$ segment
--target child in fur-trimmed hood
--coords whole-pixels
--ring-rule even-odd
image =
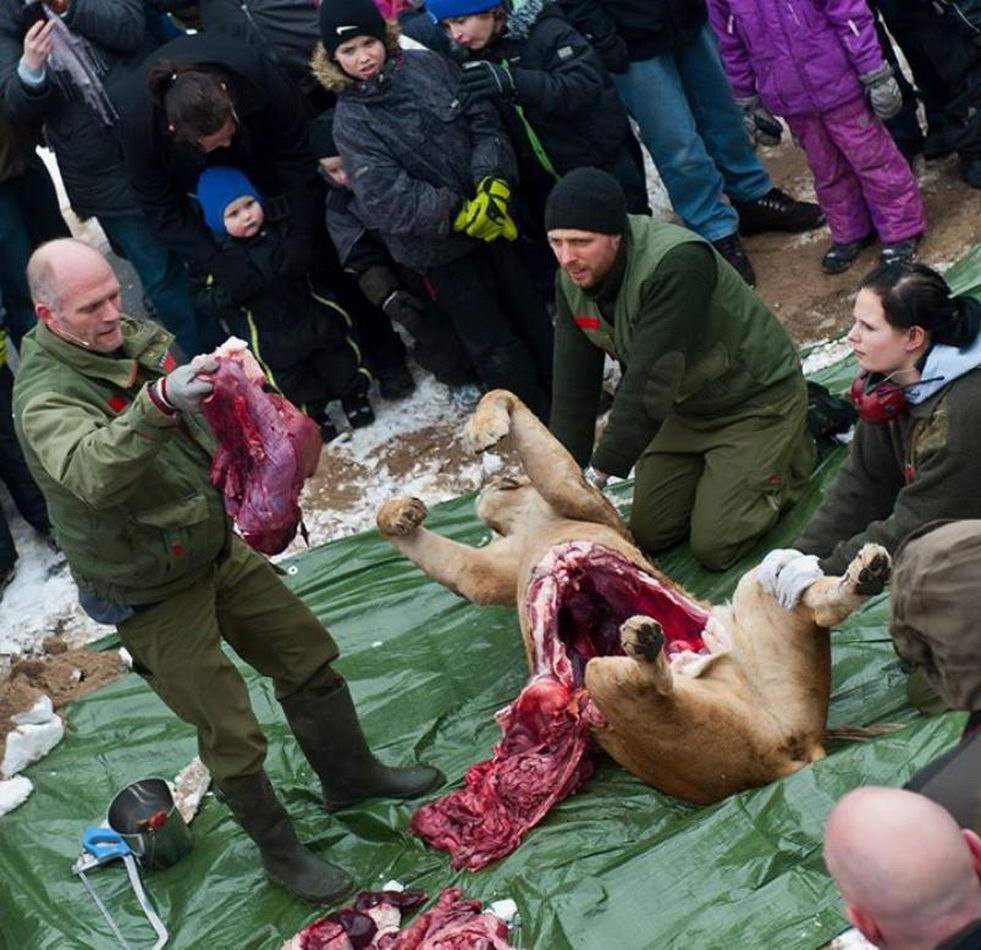
[[[484,386],[509,388],[543,418],[548,414],[553,336],[544,305],[510,242],[518,237],[509,202],[516,175],[514,154],[493,104],[463,97],[458,66],[429,50],[400,50],[397,28],[383,19],[371,0],[326,0],[320,9],[322,42],[314,56],[313,69],[320,81],[339,96],[332,130],[365,226],[378,232],[395,261],[424,275],[441,307],[449,315]]]

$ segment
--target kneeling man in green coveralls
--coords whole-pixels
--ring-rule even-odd
[[[15,424],[28,464],[46,499],[55,538],[69,560],[83,608],[98,622],[115,624],[139,674],[179,717],[197,728],[200,753],[223,799],[258,846],[267,878],[306,901],[331,904],[354,888],[345,871],[318,858],[300,843],[263,770],[267,742],[252,711],[245,682],[220,647],[222,638],[257,671],[271,678],[290,727],[320,782],[328,811],[374,796],[411,798],[441,785],[444,777],[432,767],[388,768],[377,761],[366,745],[346,683],[330,666],[339,654],[335,643],[310,610],[283,585],[273,567],[235,536],[220,493],[209,481],[209,464],[216,440],[199,413],[217,362],[206,356],[179,367],[171,350],[173,336],[153,322],[133,320],[120,315],[120,284],[103,256],[79,241],[57,240],[39,247],[28,264],[28,280],[39,322],[25,337],[14,390]]]
[[[689,230],[644,216],[627,215],[623,191],[613,176],[592,167],[571,171],[553,189],[546,205],[545,225],[559,264],[551,429],[601,487],[610,475],[625,477],[635,468],[635,486],[630,527],[639,545],[653,554],[688,538],[695,556],[707,569],[724,570],[745,554],[802,491],[813,465],[814,445],[806,427],[807,395],[798,357],[787,331],[710,243]],[[595,419],[602,386],[604,353],[621,362],[623,374],[606,429],[594,449]]]

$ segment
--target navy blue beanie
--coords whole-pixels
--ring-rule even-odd
[[[222,166],[214,166],[206,169],[199,177],[197,189],[197,197],[203,212],[206,224],[217,235],[228,235],[223,218],[225,210],[234,200],[247,195],[252,197],[261,204],[261,198],[258,191],[246,175],[237,168]]]
[[[487,12],[499,6],[505,6],[504,0],[426,0],[426,10],[436,23],[452,18],[465,16]]]

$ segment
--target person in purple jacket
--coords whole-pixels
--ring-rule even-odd
[[[894,116],[902,106],[901,92],[879,45],[872,16],[864,0],[708,0],[711,22],[717,34],[725,69],[749,130],[772,127],[774,113],[785,118],[796,141],[803,147],[815,180],[816,196],[827,218],[833,242],[821,260],[824,271],[835,275],[849,269],[862,249],[878,238],[882,241],[881,263],[912,260],[926,224],[922,199],[913,174],[881,120]]]

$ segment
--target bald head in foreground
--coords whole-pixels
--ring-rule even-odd
[[[826,826],[824,845],[825,863],[843,898],[848,919],[872,944],[891,950],[929,950],[970,928],[981,916],[981,838],[973,831],[960,828],[946,810],[922,795],[895,788],[871,787],[854,790],[837,803]],[[977,945],[958,941],[949,946]]]
[[[27,280],[38,318],[54,334],[74,344],[101,354],[110,354],[119,348],[123,341],[120,316],[120,284],[108,262],[99,251],[80,241],[66,238],[48,242],[37,249],[28,261]]]

